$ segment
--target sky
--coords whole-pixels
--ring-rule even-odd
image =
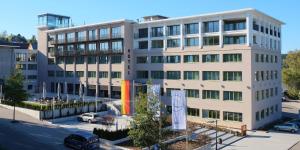
[[[157,14],[170,17],[188,16],[206,13],[247,8],[254,8],[263,12],[284,22],[285,24],[282,28],[282,53],[286,53],[291,50],[300,49],[300,38],[297,37],[300,35],[300,0],[1,0],[0,17],[0,32],[5,31],[14,34],[21,34],[28,38],[37,33],[36,27],[38,22],[37,15],[44,13],[52,13],[69,16],[71,17],[72,21],[75,25],[89,24],[121,19],[137,20],[144,16]]]

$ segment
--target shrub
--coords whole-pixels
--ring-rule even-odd
[[[111,131],[100,129],[98,129],[94,128],[93,133],[94,134],[99,136],[99,138],[101,138],[113,141],[116,140],[120,139],[125,138],[128,136],[129,129],[120,130],[116,131]]]

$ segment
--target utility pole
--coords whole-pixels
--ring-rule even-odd
[[[217,140],[218,135],[217,134],[218,131],[217,128],[218,130],[217,125],[217,120],[215,120],[216,126],[216,136],[215,140],[216,146],[216,150],[218,149],[217,146],[218,145]]]

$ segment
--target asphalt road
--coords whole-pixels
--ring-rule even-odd
[[[37,120],[26,115],[21,113],[16,112],[16,120],[20,121],[17,123],[11,123],[12,111],[4,108],[0,107],[0,150],[42,150],[62,150],[66,149],[63,144],[63,140],[70,132],[70,131],[57,127],[50,125],[45,122]]]

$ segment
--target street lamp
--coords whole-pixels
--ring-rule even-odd
[[[211,120],[213,121],[208,121],[208,123],[215,123],[216,133],[215,141],[216,145],[215,149],[217,150],[218,149],[217,146],[218,143],[217,140],[218,135],[217,134],[218,130],[217,132],[217,124],[218,120]]]

